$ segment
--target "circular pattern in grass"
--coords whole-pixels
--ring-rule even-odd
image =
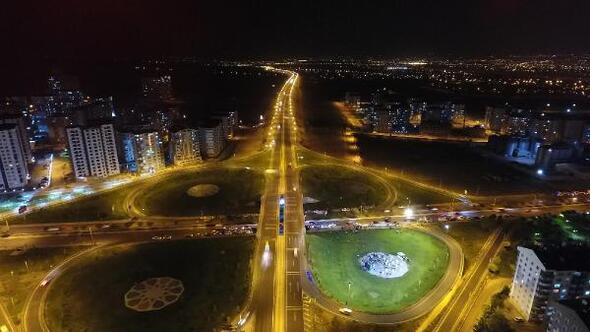
[[[335,232],[311,233],[306,236],[309,258],[315,281],[324,294],[354,310],[378,314],[401,312],[424,297],[438,282],[445,273],[449,260],[449,250],[442,241],[424,232],[407,229],[400,230],[376,230],[353,232]],[[359,259],[372,252],[403,253],[408,262],[408,271],[396,278],[385,278],[367,273],[359,263]],[[350,282],[350,293],[348,286]]]
[[[168,177],[146,188],[135,200],[135,205],[147,215],[177,217],[187,217],[205,215],[227,215],[247,213],[255,213],[259,211],[259,200],[263,189],[264,177],[260,172],[243,168],[216,168],[193,171],[188,171]],[[206,188],[214,183],[218,190],[216,194],[208,196],[202,196],[197,199],[189,194],[190,190],[198,186],[206,186],[201,188]]]
[[[236,314],[247,298],[250,282],[250,262],[254,246],[254,238],[237,238],[185,240],[117,246],[101,249],[83,257],[49,284],[45,314],[50,331],[116,332],[121,331],[212,331],[224,323],[227,317]],[[157,310],[141,312],[129,309],[122,300],[127,292],[139,281],[159,276],[168,276],[182,281],[184,290],[175,303]]]
[[[187,190],[187,194],[190,196],[198,198],[213,196],[219,192],[219,188],[217,185],[211,184],[200,184],[192,187]]]
[[[170,277],[159,277],[157,278],[149,278],[133,286],[125,295],[125,305],[130,309],[141,312],[159,310],[176,302],[184,291],[184,287],[181,281]]]

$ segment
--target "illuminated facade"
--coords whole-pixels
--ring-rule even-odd
[[[75,176],[79,178],[84,177],[103,177],[120,174],[120,167],[117,152],[115,133],[112,123],[103,125],[94,127],[67,127],[66,132],[71,160]]]
[[[2,124],[0,127],[0,169],[1,173],[0,186],[0,191],[5,191],[22,188],[27,184],[29,176],[27,165],[27,161],[24,153],[23,144],[18,128],[16,124]]]
[[[205,123],[199,127],[200,141],[201,150],[204,155],[210,158],[217,157],[221,152],[225,146],[225,139],[224,139],[222,123],[219,121],[212,120]]]
[[[165,166],[161,140],[159,134],[156,132],[147,131],[149,132],[133,133],[121,133],[121,147],[123,158],[123,168],[131,172],[136,172],[142,174],[152,174],[162,170]]]
[[[201,156],[198,130],[194,129],[183,129],[172,133],[170,143],[170,159],[174,165],[185,165],[195,163],[201,161]]]
[[[519,245],[516,267],[511,287],[510,296],[513,302],[526,320],[542,320],[546,319],[548,300],[560,300],[590,297],[590,273],[573,270],[571,268],[573,258],[577,253],[569,252],[565,255],[565,249],[556,247],[555,251],[564,250],[562,256],[557,252],[541,252],[541,257],[533,250]]]

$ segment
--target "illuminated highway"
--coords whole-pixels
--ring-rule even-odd
[[[299,181],[298,152],[312,153],[320,157],[323,165],[338,165],[371,175],[387,188],[387,197],[379,207],[389,211],[371,216],[345,219],[316,220],[321,223],[353,223],[366,224],[387,218],[402,222],[427,221],[436,217],[447,222],[492,215],[532,216],[547,213],[557,213],[569,209],[583,211],[590,209],[589,203],[557,204],[547,199],[544,204],[538,203],[540,195],[519,195],[484,198],[461,195],[446,189],[425,184],[384,171],[344,161],[310,151],[300,146],[295,113],[295,97],[300,76],[292,71],[268,68],[288,77],[278,93],[267,128],[265,149],[269,154],[265,175],[265,183],[257,226],[257,242],[253,261],[252,284],[249,300],[235,323],[240,330],[255,331],[303,331],[303,291],[316,299],[318,305],[338,316],[341,304],[325,296],[306,274],[309,270],[306,259],[303,196]],[[133,219],[110,221],[91,221],[84,223],[54,223],[13,225],[9,237],[0,241],[0,248],[10,249],[40,246],[81,245],[149,241],[155,236],[166,234],[176,238],[195,237],[218,228],[207,224],[208,217],[149,217],[136,207],[136,199],[148,185],[164,180],[178,169],[172,169],[144,180],[143,184],[132,187],[124,199],[118,202]],[[423,317],[441,318],[435,326],[435,331],[448,331],[456,329],[464,317],[463,305],[470,303],[470,293],[477,289],[486,273],[487,264],[500,246],[503,233],[498,232],[484,247],[478,260],[462,279],[458,279],[463,270],[463,256],[459,244],[446,234],[434,234],[450,247],[450,268],[434,290],[407,310],[392,315],[375,315],[354,311],[347,317],[361,322],[381,324],[392,324]],[[411,219],[393,204],[400,204],[393,183],[400,178],[424,189],[435,191],[458,202],[414,208]],[[25,308],[25,331],[45,331],[42,318],[45,288],[36,287]],[[511,208],[496,206],[496,201],[500,203],[531,201],[537,205]],[[59,204],[92,193],[80,191],[77,195],[56,198]],[[281,196],[284,200],[284,229],[280,231],[279,210]],[[106,190],[131,181],[116,180],[121,182],[107,183],[96,190]],[[0,327],[3,322],[4,308],[0,305]],[[492,207],[480,203],[493,200]],[[72,261],[68,260],[57,268],[63,268]],[[83,184],[74,188],[88,188]],[[126,224],[139,224],[131,228]],[[471,201],[480,202],[477,207]],[[204,168],[212,165],[199,165]]]
[[[489,264],[500,248],[505,235],[501,227],[493,233],[480,251],[480,255],[469,273],[465,275],[459,288],[446,308],[441,318],[432,330],[433,332],[444,331],[456,331],[465,318],[466,313],[466,309],[472,306],[473,302],[476,298],[473,294],[486,276]]]
[[[284,116],[284,124],[283,159],[281,178],[282,188],[286,203],[285,214],[285,232],[282,243],[283,247],[282,252],[284,258],[281,262],[285,265],[281,268],[283,282],[281,290],[284,290],[285,299],[278,310],[284,310],[284,327],[281,331],[303,331],[303,302],[301,281],[302,277],[302,258],[305,254],[304,237],[304,222],[303,195],[300,188],[296,149],[298,145],[297,128],[295,117],[293,97],[297,84],[298,74],[291,77],[292,81],[289,92],[288,107]]]
[[[303,228],[302,209],[302,198],[293,191],[298,189],[298,175],[295,170],[295,159],[294,142],[296,142],[296,124],[292,113],[293,109],[292,100],[293,88],[297,83],[297,74],[291,72],[274,69],[270,69],[290,76],[278,93],[268,131],[266,147],[272,151],[266,173],[265,189],[261,202],[261,210],[257,234],[259,238],[256,253],[256,263],[253,274],[254,285],[253,289],[251,322],[247,323],[255,331],[283,331],[287,330],[302,331],[303,325],[301,307],[293,297],[297,295],[296,288],[291,288],[293,278],[298,278],[286,269],[293,264],[293,259],[286,254],[293,249],[290,237],[296,233],[296,216],[299,215],[300,233]],[[282,195],[285,199],[285,226],[283,234],[279,235],[279,199]],[[300,287],[298,298],[302,298]],[[294,310],[298,306],[299,310]]]

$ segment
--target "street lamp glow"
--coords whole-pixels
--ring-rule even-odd
[[[414,212],[412,208],[408,207],[404,209],[404,215],[406,219],[412,219],[414,215]]]
[[[536,175],[540,175],[540,176],[544,174],[544,173],[543,169],[538,169],[536,173],[538,174]]]

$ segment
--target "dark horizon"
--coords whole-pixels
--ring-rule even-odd
[[[590,52],[590,37],[585,28],[586,16],[590,9],[589,1],[575,0],[561,1],[493,0],[474,3],[470,1],[424,2],[384,1],[365,3],[350,1],[333,2],[299,1],[276,3],[270,1],[242,2],[231,4],[219,2],[179,1],[175,3],[160,4],[155,1],[128,1],[124,3],[110,0],[98,2],[93,6],[73,1],[61,1],[31,5],[8,4],[0,24],[4,26],[3,45],[9,45],[1,57],[14,60],[49,58],[100,59],[181,56],[193,56],[204,59],[221,58],[225,59],[336,56],[364,57],[425,56],[472,56],[518,54],[562,54]]]

